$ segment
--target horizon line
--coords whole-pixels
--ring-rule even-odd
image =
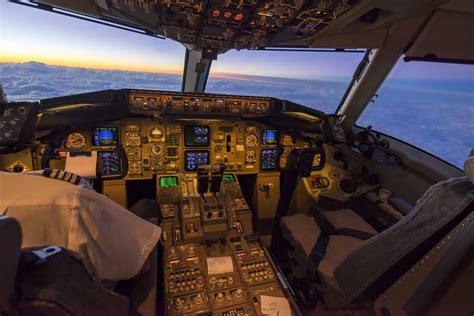
[[[0,58],[0,63],[11,64],[23,64],[34,63],[43,64],[47,66],[54,67],[60,67],[73,68],[86,69],[106,71],[119,71],[135,73],[160,74],[168,74],[179,75],[183,76],[184,71],[174,70],[164,70],[160,71],[152,70],[130,69],[110,68],[106,68],[87,66],[78,66],[59,64],[55,64],[49,63],[42,61],[31,60],[25,61],[5,61]],[[216,77],[228,75],[234,76],[251,77],[262,77],[266,78],[287,79],[309,81],[324,81],[328,82],[345,83],[340,81],[314,78],[302,78],[288,77],[272,76],[257,74],[247,74],[228,72],[210,72],[208,77]]]

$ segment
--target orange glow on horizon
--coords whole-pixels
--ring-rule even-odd
[[[137,72],[158,73],[183,75],[183,69],[162,68],[154,66],[134,65],[118,65],[115,63],[111,63],[83,60],[73,60],[66,58],[35,56],[30,56],[26,54],[19,54],[11,55],[2,53],[0,56],[0,62],[20,63],[31,62],[40,62],[52,66],[58,66],[79,68],[83,68],[103,70],[135,71]]]

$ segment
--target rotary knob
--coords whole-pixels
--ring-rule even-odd
[[[203,303],[203,299],[201,294],[199,294],[195,296],[194,299],[194,303],[197,305],[201,305]]]
[[[224,301],[224,293],[220,292],[219,292],[216,297],[216,302],[221,303]]]
[[[240,288],[236,290],[234,294],[237,299],[238,297],[238,299],[242,298],[243,294],[242,288],[241,290]]]
[[[175,307],[176,310],[179,311],[183,308],[184,300],[180,298],[179,298],[177,299],[176,299],[174,303]]]

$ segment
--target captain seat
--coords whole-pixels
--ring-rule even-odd
[[[293,263],[293,275],[296,279],[305,280],[316,287],[320,297],[329,308],[340,308],[361,305],[373,299],[395,281],[454,227],[458,223],[474,210],[474,157],[470,157],[465,164],[466,177],[450,179],[434,185],[419,199],[412,212],[383,232],[378,233],[356,213],[348,209],[333,211],[316,211],[314,218],[300,213],[284,217],[280,221],[283,236],[289,243],[291,248],[289,253]]]

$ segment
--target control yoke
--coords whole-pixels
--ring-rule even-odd
[[[198,185],[197,183],[198,192],[200,195],[210,192],[215,194],[219,192],[223,178],[225,168],[225,164],[216,164],[212,165],[198,165],[197,176]]]

